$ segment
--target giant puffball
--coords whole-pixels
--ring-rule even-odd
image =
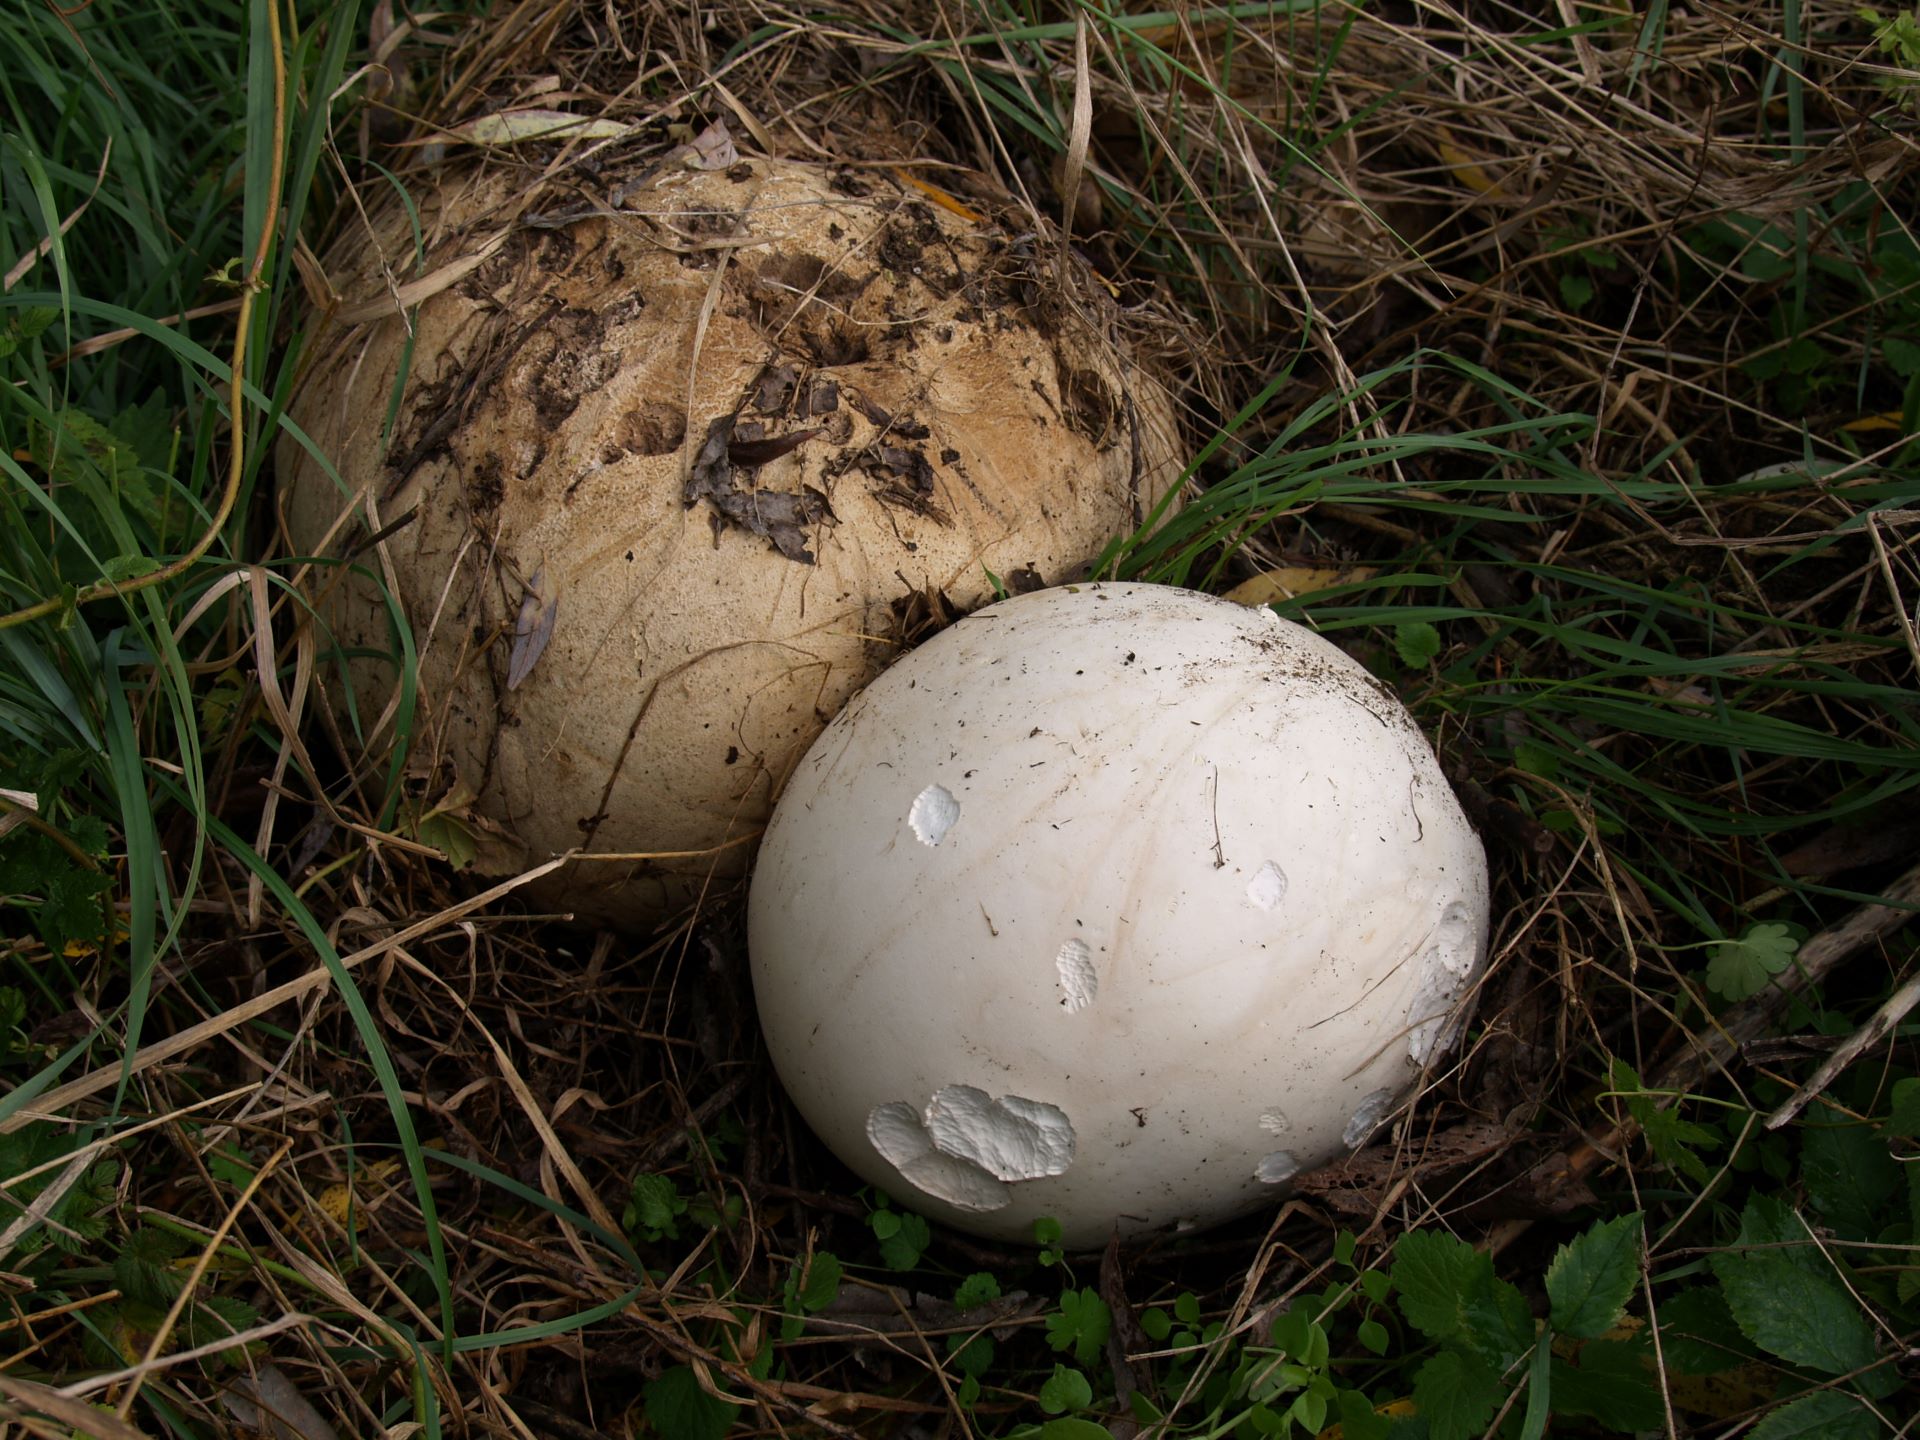
[[[1484,959],[1489,909],[1486,859],[1422,734],[1391,691],[1332,644],[1268,611],[1156,585],[1084,584],[1019,596],[972,614],[905,657],[853,700],[816,741],[786,787],[761,850],[748,908],[755,997],[773,1062],[799,1112],[862,1178],[931,1217],[995,1239],[1028,1239],[1037,1216],[1058,1218],[1069,1244],[1214,1224],[1287,1194],[1288,1181],[1357,1147],[1400,1106],[1456,1039]]]
[[[660,858],[573,866],[531,890],[535,902],[611,923],[646,924],[745,868],[779,782],[832,714],[894,653],[903,606],[937,591],[964,610],[1009,587],[1075,578],[1111,538],[1136,526],[1180,476],[1171,401],[1116,340],[1117,310],[1078,265],[897,172],[754,159],[724,165],[693,147],[654,172],[552,185],[530,202],[513,175],[481,171],[447,179],[421,199],[425,257],[413,261],[411,220],[397,204],[374,216],[370,241],[335,253],[328,273],[349,324],[326,331],[289,413],[338,466],[339,484],[291,440],[280,449],[287,524],[297,551],[345,556],[387,580],[420,649],[411,763],[437,796],[468,797],[497,872],[573,850]],[[374,585],[322,571],[323,614],[350,667],[361,722],[371,725],[395,693],[393,619]]]

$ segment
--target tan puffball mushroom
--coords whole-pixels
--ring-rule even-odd
[[[1075,578],[1114,535],[1135,527],[1180,475],[1176,429],[1167,393],[1116,349],[1113,305],[1094,285],[1064,289],[1055,252],[879,172],[757,160],[706,171],[668,167],[612,188],[613,210],[558,189],[514,223],[516,192],[502,175],[449,181],[422,203],[427,260],[417,273],[404,214],[375,218],[376,242],[329,271],[353,328],[326,333],[290,414],[338,465],[345,492],[291,440],[280,451],[287,525],[298,552],[352,553],[367,533],[390,527],[377,560],[405,609],[421,654],[414,772],[476,793],[475,813],[505,835],[492,868],[535,864],[575,846],[602,853],[692,852],[658,862],[576,863],[532,892],[535,901],[613,923],[648,923],[697,895],[710,878],[742,874],[779,784],[824,724],[889,659],[907,600],[937,590],[963,610],[991,599],[995,578],[1014,589]],[[390,619],[370,584],[340,584],[324,609],[341,646],[390,652]],[[379,716],[394,685],[390,664],[353,667],[360,715]],[[389,438],[382,433],[408,337],[394,290],[417,307],[410,376]]]

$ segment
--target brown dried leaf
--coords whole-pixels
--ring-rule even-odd
[[[706,171],[727,169],[739,161],[740,157],[725,121],[716,120],[686,142],[667,152],[662,161],[663,167]]]
[[[785,453],[817,432],[802,432],[796,437],[783,437],[770,441],[736,441],[732,438],[738,416],[730,414],[713,421],[683,488],[683,503],[689,508],[704,498],[712,507],[715,532],[729,523],[770,540],[783,556],[802,564],[814,563],[805,528],[833,515],[825,494],[809,486],[796,493],[761,489],[739,485],[731,453],[738,447],[753,456],[764,446],[784,446],[777,453]],[[766,462],[754,459],[749,466]]]

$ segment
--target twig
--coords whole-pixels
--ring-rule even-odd
[[[1920,978],[1916,978],[1894,992],[1854,1034],[1848,1037],[1795,1093],[1765,1120],[1767,1130],[1777,1130],[1790,1122],[1848,1066],[1863,1053],[1879,1043],[1920,1001]]]

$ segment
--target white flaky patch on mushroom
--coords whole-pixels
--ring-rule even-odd
[[[1472,914],[1467,906],[1455,900],[1445,905],[1418,960],[1418,982],[1408,1018],[1408,1056],[1415,1064],[1425,1065],[1429,1059],[1448,1050],[1458,1037],[1460,1022],[1454,1017],[1462,994],[1479,964],[1479,938]]]
[[[1273,1185],[1285,1183],[1298,1173],[1300,1167],[1294,1156],[1286,1151],[1274,1151],[1263,1157],[1255,1169],[1255,1178],[1262,1183]]]
[[[1398,1098],[1392,1090],[1378,1089],[1367,1095],[1353,1113],[1342,1132],[1342,1143],[1350,1150],[1360,1147],[1394,1107]]]
[[[867,1115],[866,1134],[875,1149],[907,1181],[928,1194],[964,1210],[979,1213],[1001,1209],[1012,1201],[1009,1183],[1063,1174],[1073,1162],[1075,1132],[1065,1113],[1057,1107],[1017,1096],[992,1097],[973,1086],[947,1085],[935,1093],[923,1116],[903,1100],[878,1105]]]
[[[925,788],[914,800],[909,813],[909,823],[917,839],[929,847],[937,846],[959,819],[960,805],[956,798],[940,784],[932,784]]]
[[[1002,1180],[1021,1181],[1062,1174],[1072,1165],[1076,1133],[1065,1112],[1055,1106],[1012,1095],[995,1098],[972,1086],[949,1084],[935,1093],[926,1111],[926,1126],[935,1146],[945,1154],[968,1159]]]
[[[1062,994],[1061,1003],[1068,1013],[1076,1013],[1092,1004],[1097,995],[1098,981],[1089,946],[1079,938],[1071,938],[1061,946],[1055,958]]]
[[[1286,1134],[1291,1128],[1291,1122],[1284,1112],[1277,1108],[1264,1111],[1259,1118],[1260,1128],[1269,1134],[1277,1137]]]
[[[969,1159],[939,1152],[915,1108],[904,1102],[893,1102],[873,1108],[866,1121],[866,1133],[877,1152],[916,1188],[967,1211],[988,1212],[1003,1208],[1011,1202],[1010,1187]]]
[[[1285,894],[1288,882],[1284,873],[1276,863],[1270,860],[1263,864],[1246,887],[1246,894],[1249,902],[1262,911],[1270,911],[1276,908]]]

